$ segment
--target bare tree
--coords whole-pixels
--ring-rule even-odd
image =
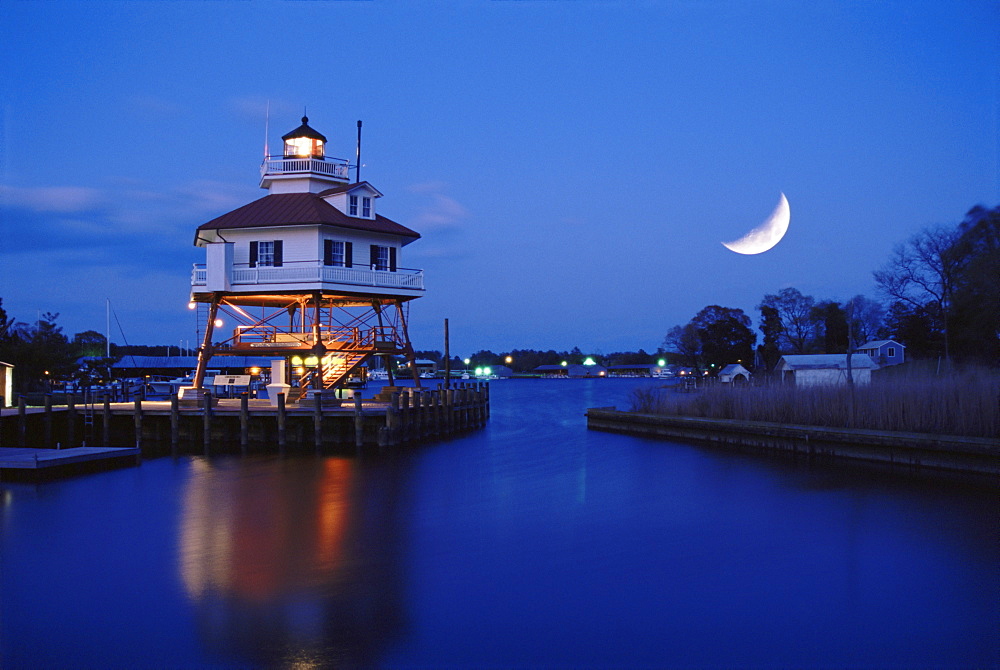
[[[940,325],[944,338],[944,359],[949,360],[948,324],[955,281],[961,268],[961,260],[948,252],[959,238],[956,230],[940,226],[925,229],[911,237],[907,242],[896,247],[887,263],[873,274],[876,283],[882,292],[888,296],[915,307],[922,308],[931,302],[935,305],[941,321]]]
[[[815,323],[812,317],[815,300],[810,296],[806,296],[794,288],[785,288],[774,294],[765,295],[758,308],[770,307],[777,311],[781,324],[781,337],[783,345],[794,353],[799,354],[805,353],[815,334]]]

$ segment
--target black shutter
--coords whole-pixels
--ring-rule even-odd
[[[258,258],[258,241],[250,241],[250,248],[249,267],[253,268],[256,267]]]
[[[378,254],[378,245],[370,245],[370,261],[369,266],[372,270],[377,268]]]
[[[282,240],[275,240],[273,244],[273,267],[281,267],[283,263],[282,250]]]
[[[395,273],[396,269],[396,247],[390,247],[389,250],[390,254],[389,265],[389,270]]]
[[[353,267],[353,247],[352,242],[345,242],[345,267]]]
[[[333,240],[325,239],[324,244],[323,265],[329,266],[333,264]]]

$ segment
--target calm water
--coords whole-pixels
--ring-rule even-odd
[[[793,666],[1000,667],[1000,503],[997,493],[961,485],[713,451],[704,448],[586,431],[585,408],[625,404],[634,380],[511,380],[492,383],[493,416],[486,431],[385,459],[241,457],[155,459],[133,468],[40,485],[0,485],[0,663],[1,667],[484,667],[618,667]]]

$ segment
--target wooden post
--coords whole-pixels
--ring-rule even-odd
[[[313,394],[314,408],[313,418],[314,420],[314,440],[315,448],[318,452],[322,447],[322,423],[323,419],[321,393],[317,391]]]
[[[136,448],[141,449],[142,441],[142,413],[141,398],[136,397],[134,401],[134,435]]]
[[[444,346],[445,368],[445,375],[444,388],[446,389],[450,388],[451,366],[449,331],[449,322],[448,318],[444,318]]]
[[[283,454],[286,446],[286,422],[287,418],[286,413],[285,394],[280,392],[277,396],[277,420],[278,442],[279,449]]]
[[[107,447],[110,446],[110,426],[111,420],[110,397],[108,393],[103,393],[103,413],[102,430],[103,446]]]
[[[19,395],[18,400],[18,442],[20,447],[26,447],[27,420],[26,417],[26,400],[23,395]]]
[[[360,449],[363,445],[363,436],[364,422],[362,410],[362,399],[360,391],[355,391],[354,398],[354,405],[355,443],[356,447]]]
[[[413,395],[413,417],[411,435],[418,440],[423,438],[423,428],[425,419],[422,406],[423,394],[420,389],[415,389]]]
[[[203,441],[205,454],[208,455],[211,443],[212,411],[212,397],[209,392],[205,392],[202,396],[203,420]]]
[[[249,392],[243,392],[240,397],[240,441],[241,451],[244,455],[247,451],[249,440]]]
[[[400,394],[397,390],[391,393],[389,402],[386,413],[386,425],[389,430],[388,445],[393,446],[398,443],[399,426],[398,405],[399,407]]]
[[[67,423],[66,444],[69,449],[75,446],[75,422],[76,418],[75,399],[73,394],[67,394]]]
[[[170,400],[170,418],[171,440],[171,451],[175,455],[179,444],[179,403],[177,393],[172,393]]]
[[[399,423],[400,433],[400,439],[403,443],[409,441],[412,419],[411,419],[410,396],[409,391],[403,391],[400,395],[400,419]]]
[[[52,448],[52,400],[50,392],[44,395],[44,448]]]

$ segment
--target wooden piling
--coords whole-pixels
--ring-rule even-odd
[[[403,391],[400,395],[400,415],[399,419],[400,437],[400,441],[405,443],[409,441],[412,421],[412,414],[410,404],[410,395],[408,391]]]
[[[355,440],[355,446],[360,449],[363,445],[364,423],[362,409],[362,399],[360,391],[355,391],[354,398],[354,410]]]
[[[134,421],[134,429],[135,447],[141,449],[142,443],[142,411],[141,398],[137,397],[134,401],[133,417]]]
[[[178,448],[179,442],[179,426],[180,422],[179,409],[179,402],[177,394],[173,393],[170,399],[170,416],[171,452],[175,454]]]
[[[44,440],[45,448],[52,448],[52,398],[50,393],[46,393],[44,396]]]
[[[278,441],[279,451],[284,452],[286,445],[286,426],[287,418],[285,400],[285,393],[279,393],[276,398],[277,402],[277,421]]]
[[[110,397],[106,392],[103,396],[102,434],[103,447],[110,447],[110,428],[111,420]]]
[[[76,446],[75,439],[75,427],[76,419],[75,398],[73,393],[67,395],[67,422],[66,443],[67,449]]]
[[[206,392],[202,396],[203,422],[203,442],[205,454],[208,455],[211,443],[212,413],[212,397],[210,393]]]
[[[386,426],[388,429],[388,439],[387,446],[393,446],[398,443],[399,435],[399,422],[398,409],[400,397],[400,393],[397,391],[390,393],[390,398],[386,414]]]
[[[240,395],[240,441],[241,451],[245,454],[247,450],[249,441],[249,394],[245,392]]]
[[[27,419],[26,418],[26,398],[21,394],[18,398],[18,440],[19,446],[23,448],[26,447]]]
[[[313,422],[314,424],[314,442],[315,448],[318,452],[322,447],[322,437],[323,433],[322,428],[323,417],[322,408],[322,399],[321,394],[318,390],[312,397],[314,402]]]

